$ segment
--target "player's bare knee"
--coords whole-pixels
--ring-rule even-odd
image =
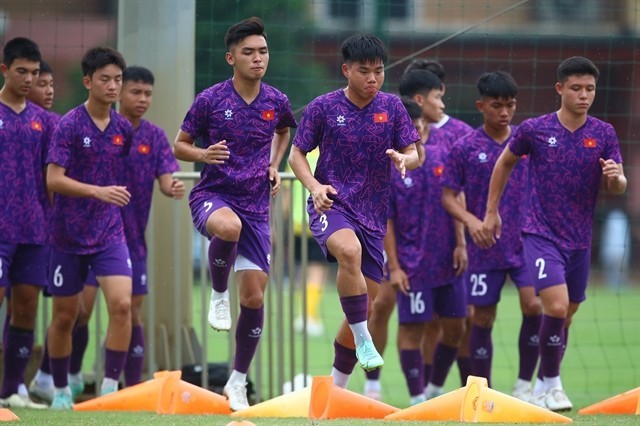
[[[113,321],[122,322],[130,322],[131,318],[131,302],[130,298],[122,298],[116,301],[112,302],[108,308],[110,317]]]
[[[237,216],[234,218],[228,218],[228,220],[220,221],[215,223],[210,227],[213,229],[208,229],[209,233],[218,237],[225,241],[238,241],[242,230],[242,224],[239,218]]]
[[[64,310],[66,311],[57,311],[54,316],[50,326],[58,333],[70,333],[75,325],[77,316],[75,312]]]
[[[544,314],[556,318],[567,318],[569,310],[568,305],[563,303],[557,302],[552,302],[545,305],[543,310]]]
[[[539,298],[536,297],[531,299],[523,301],[521,304],[522,313],[526,316],[539,316],[542,312],[542,304]]]

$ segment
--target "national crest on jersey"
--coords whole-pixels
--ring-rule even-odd
[[[374,113],[374,122],[377,123],[386,123],[388,120],[388,114],[385,112],[378,112]]]
[[[113,136],[112,140],[114,145],[121,146],[124,144],[124,139],[122,135],[120,134]]]
[[[585,138],[583,141],[583,146],[587,148],[596,148],[597,144],[597,140],[594,138]]]
[[[32,121],[31,124],[31,128],[39,132],[42,132],[43,128],[42,123],[38,121]]]
[[[151,148],[149,145],[145,144],[140,144],[137,148],[138,153],[145,155],[147,155],[150,153],[151,149]]]

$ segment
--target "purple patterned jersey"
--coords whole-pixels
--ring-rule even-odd
[[[453,252],[456,245],[454,225],[454,220],[444,209],[441,202],[442,188],[441,181],[445,168],[446,149],[442,145],[434,144],[430,137],[441,131],[432,128],[428,142],[425,147],[426,155],[425,163],[417,169],[408,171],[403,180],[398,172],[392,173],[392,184],[391,199],[388,217],[393,220],[396,240],[396,250],[401,267],[407,274],[410,282],[419,285],[423,289],[439,287],[451,283],[455,275],[453,267]]]
[[[494,165],[510,139],[501,145],[486,134],[482,126],[458,140],[453,146],[447,159],[443,181],[444,186],[465,194],[467,210],[482,221],[485,216],[489,184]],[[481,249],[474,244],[469,236],[468,241],[469,270],[495,270],[521,266],[523,262],[521,232],[528,165],[527,158],[520,160],[513,171],[501,198],[499,212],[502,219],[502,230],[501,237],[491,249]],[[515,134],[515,126],[511,127],[511,135]]]
[[[589,116],[585,124],[574,132],[570,132],[562,125],[555,112],[540,117],[527,120],[521,124],[509,144],[510,149],[516,156],[529,155],[529,212],[524,222],[523,232],[540,235],[554,242],[564,249],[585,249],[591,246],[592,224],[602,173],[598,158],[611,159],[620,164],[622,160],[618,141],[615,131],[610,124]]]
[[[44,159],[43,155],[52,131],[44,111],[28,100],[24,109],[19,114],[0,102],[0,241],[19,244],[43,244],[47,241],[46,230],[45,205],[47,201],[43,171]]]
[[[341,212],[377,237],[383,237],[386,231],[386,221],[389,202],[390,180],[392,162],[385,152],[389,149],[400,150],[418,140],[419,136],[405,108],[397,96],[381,92],[366,106],[361,109],[352,104],[341,89],[321,96],[312,101],[305,110],[293,144],[307,153],[319,147],[319,157],[314,176],[321,184],[330,185],[337,191],[332,208]],[[309,197],[308,210],[313,211],[313,203]]]
[[[162,175],[172,173],[179,170],[179,166],[173,155],[168,139],[162,129],[146,120],[142,120],[138,128],[134,130],[130,154],[124,159],[125,169],[125,180],[127,188],[131,195],[130,203],[121,209],[124,223],[124,229],[131,260],[145,260],[147,252],[145,237],[145,231],[147,226],[155,180]]]
[[[439,122],[431,126],[437,128],[446,132],[448,136],[445,140],[445,142],[450,149],[455,142],[465,135],[474,130],[471,126],[464,122],[458,119],[452,117],[448,115],[444,115],[446,116]]]
[[[270,153],[275,130],[290,127],[297,127],[288,99],[283,93],[265,83],[261,83],[260,93],[251,104],[247,104],[236,91],[230,79],[213,86],[200,93],[188,111],[181,127],[192,139],[201,138],[202,147],[206,148],[225,139],[231,156],[223,165],[205,165],[201,173],[201,179],[192,190],[190,196],[190,203],[198,202],[198,195],[214,193],[221,199],[246,216],[257,219],[268,220],[270,186],[267,173],[270,159]]]
[[[74,180],[99,186],[125,185],[123,157],[128,155],[131,145],[132,127],[128,120],[111,109],[110,121],[104,132],[98,129],[83,104],[73,109],[63,116],[55,129],[47,157],[47,163],[54,163],[66,169],[66,175]],[[71,197],[55,193],[51,223],[52,243],[59,251],[78,254],[92,254],[103,250],[115,244],[125,241],[121,211],[119,207],[93,198]]]

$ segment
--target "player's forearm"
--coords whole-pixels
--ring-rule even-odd
[[[607,180],[607,190],[612,193],[616,195],[622,195],[626,191],[627,183],[627,179],[622,169],[622,165],[618,163],[619,174],[616,178]]]
[[[97,193],[98,189],[95,185],[86,184],[73,179],[65,175],[61,175],[56,173],[48,173],[47,185],[47,189],[52,192],[58,193],[67,196],[85,198],[95,197]]]
[[[410,145],[404,150],[402,152],[406,157],[405,161],[405,165],[407,170],[412,170],[417,168],[421,164],[420,160],[415,144]]]
[[[270,160],[270,165],[274,167],[279,168],[279,166],[289,145],[290,137],[290,129],[286,128],[281,131],[277,131],[274,135],[272,142]]]
[[[295,146],[293,146],[289,155],[288,162],[291,169],[303,186],[311,193],[313,193],[313,188],[320,184],[315,178],[312,173],[305,153]]]
[[[173,153],[175,158],[182,161],[195,162],[204,162],[206,150],[198,147],[189,142],[181,140],[175,140],[173,147]]]
[[[385,251],[387,258],[387,263],[390,270],[395,270],[400,268],[399,260],[397,255],[394,222],[393,220],[387,220],[387,231],[384,238],[383,243]]]
[[[500,156],[495,165],[490,179],[486,213],[489,214],[497,213],[501,197],[510,175],[518,160],[518,157],[513,154],[507,146]]]
[[[468,224],[470,219],[473,215],[466,210],[464,203],[462,203],[453,189],[444,187],[442,197],[442,204],[444,209],[454,218],[465,226]]]

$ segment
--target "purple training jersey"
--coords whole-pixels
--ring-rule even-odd
[[[46,229],[45,206],[47,201],[43,170],[44,166],[44,155],[52,130],[45,112],[33,103],[27,101],[24,109],[19,114],[0,102],[0,240],[5,243],[28,244],[43,244],[47,241]]]
[[[611,159],[620,164],[622,160],[618,141],[614,128],[609,124],[588,115],[585,124],[574,132],[569,131],[560,122],[555,112],[543,116],[527,120],[520,125],[509,144],[510,149],[516,156],[529,155],[529,213],[525,218],[523,232],[542,236],[554,242],[564,249],[582,249],[590,247],[592,235],[592,222],[602,174],[599,158]]]
[[[446,114],[441,121],[432,125],[432,128],[437,128],[445,132],[446,132],[447,136],[444,141],[449,149],[452,147],[455,142],[465,135],[474,130],[471,126],[464,122],[458,119],[452,117]]]
[[[225,139],[231,156],[224,164],[205,165],[201,173],[201,179],[192,190],[190,196],[190,203],[198,202],[200,194],[205,198],[212,193],[244,215],[256,219],[268,220],[270,184],[268,178],[268,170],[271,148],[275,130],[290,127],[297,127],[288,99],[283,93],[265,83],[261,83],[260,93],[251,104],[247,104],[235,90],[232,80],[228,79],[205,90],[196,97],[180,128],[194,139],[201,138],[202,147],[206,148]]]
[[[330,185],[337,191],[332,208],[340,212],[377,237],[383,237],[386,231],[386,222],[389,198],[392,161],[386,154],[387,149],[401,150],[420,138],[405,108],[397,96],[381,92],[362,110],[353,104],[341,89],[316,98],[308,105],[303,114],[300,126],[292,143],[306,153],[318,148],[320,153],[314,176],[321,184]],[[313,212],[313,201],[309,198],[307,210]]]
[[[487,134],[481,126],[457,141],[452,148],[447,160],[443,180],[443,185],[457,192],[464,192],[467,210],[482,221],[485,215],[490,178],[495,164],[510,139],[503,144],[499,144]],[[525,196],[528,165],[528,158],[518,162],[512,173],[503,193],[498,211],[502,219],[502,228],[501,237],[494,246],[488,249],[481,249],[468,237],[469,270],[488,270],[507,269],[521,266],[523,262],[521,231]],[[512,126],[511,135],[515,133],[516,126]]]
[[[62,117],[54,133],[47,157],[47,163],[54,163],[66,169],[66,176],[80,182],[100,186],[125,185],[123,157],[128,155],[131,145],[132,127],[129,121],[114,111],[110,110],[110,121],[104,132],[97,128],[83,103]],[[79,254],[92,254],[125,241],[121,211],[120,207],[92,198],[66,196],[55,193],[51,222],[52,245],[61,252]]]
[[[425,147],[426,159],[423,165],[417,169],[408,171],[403,179],[397,171],[392,174],[392,184],[391,199],[388,217],[394,221],[397,254],[401,267],[407,275],[414,291],[438,287],[452,283],[455,273],[453,266],[453,252],[456,245],[454,220],[444,209],[441,202],[442,189],[441,179],[445,169],[444,160],[447,152],[443,146],[431,143],[431,134]],[[430,133],[435,134],[439,129],[432,129]]]
[[[145,260],[147,252],[145,237],[145,231],[147,226],[151,204],[154,185],[156,179],[165,174],[169,174],[179,170],[179,166],[173,155],[168,139],[162,129],[146,120],[142,120],[138,128],[134,130],[130,154],[124,159],[125,169],[125,182],[128,190],[131,194],[131,200],[122,210],[125,234],[131,260]]]

